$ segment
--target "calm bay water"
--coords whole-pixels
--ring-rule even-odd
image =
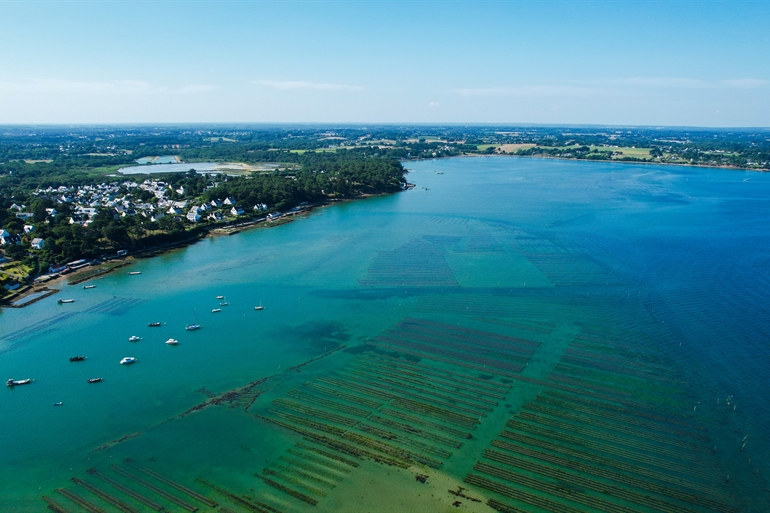
[[[131,265],[138,277],[120,271],[95,281],[95,290],[65,285],[61,293],[23,309],[0,311],[0,377],[37,379],[32,385],[1,391],[0,511],[41,511],[43,494],[73,512],[75,503],[55,490],[63,488],[109,511],[115,507],[69,479],[83,479],[141,512],[150,508],[86,473],[90,467],[149,498],[153,494],[111,466],[148,478],[122,461],[126,458],[242,512],[247,510],[196,480],[200,478],[284,512],[312,509],[287,488],[315,501],[318,511],[446,511],[456,499],[469,511],[488,511],[487,499],[526,510],[611,511],[618,506],[640,511],[767,511],[770,413],[766,396],[770,358],[770,176],[740,171],[490,157],[408,163],[415,190],[328,207],[287,225],[210,239],[185,249]],[[359,458],[322,436],[370,453]],[[460,485],[480,503],[446,493]],[[420,433],[405,431],[405,425],[430,418]],[[214,396],[219,403],[177,417]],[[174,512],[179,506],[156,494],[152,498]],[[186,333],[184,325],[198,320],[205,328]],[[125,355],[139,358],[134,366],[117,365]],[[166,483],[157,485],[180,498],[186,496]],[[373,462],[371,453],[391,460],[392,466]],[[89,356],[86,362],[69,363],[76,353]],[[411,401],[421,401],[435,409],[422,411]],[[176,348],[162,343],[172,336],[180,341]],[[429,476],[425,485],[413,478],[418,472]],[[56,305],[58,298],[75,298],[72,304]],[[229,305],[220,307],[216,295],[224,295]],[[328,455],[358,463],[349,467]],[[452,431],[472,431],[470,440]],[[478,419],[452,418],[446,411]],[[517,442],[519,453],[503,444]]]

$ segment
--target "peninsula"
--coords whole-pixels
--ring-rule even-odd
[[[700,129],[604,127],[488,126],[312,126],[225,125],[196,127],[176,126],[6,127],[0,137],[0,297],[9,300],[39,275],[62,272],[118,255],[193,241],[210,231],[277,218],[318,203],[406,189],[404,161],[468,155],[508,155],[608,161],[728,167],[761,171],[770,169],[770,134],[760,129]]]

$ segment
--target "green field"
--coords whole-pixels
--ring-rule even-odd
[[[646,158],[650,158],[652,156],[650,154],[651,148],[643,148],[621,147],[591,146],[590,145],[591,150],[606,151],[621,152],[624,157]]]
[[[650,152],[651,148],[616,147],[607,146],[589,146],[592,152],[598,151],[601,152],[615,152],[623,154],[615,157],[651,158]],[[539,145],[536,147],[551,150],[557,149],[558,150],[567,150],[581,147],[581,145],[559,146],[560,147],[552,146],[541,146]],[[484,145],[488,147],[492,145]]]

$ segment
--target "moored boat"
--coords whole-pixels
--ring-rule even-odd
[[[224,299],[224,296],[223,295],[219,295],[215,297],[217,298],[216,299],[220,300]]]
[[[161,326],[161,323],[159,322],[150,322],[152,323],[148,323],[148,327],[157,327]]]
[[[71,362],[83,361],[87,359],[87,357],[82,355],[77,355],[79,356],[70,357],[69,360]]]
[[[140,341],[141,339],[141,337],[135,336],[136,335],[129,337],[128,341],[133,342]]]
[[[16,380],[10,379],[6,382],[6,386],[11,387],[22,385],[30,384],[32,380],[28,378],[29,379],[20,380]]]
[[[100,377],[97,378],[92,378],[87,380],[88,383],[97,383],[102,381],[104,379]]]
[[[213,313],[217,313],[222,311],[222,309],[220,308],[215,308],[217,309],[212,309],[211,312]]]
[[[178,340],[171,338],[164,342],[169,345],[178,345]]]
[[[188,331],[193,331],[198,330],[202,328],[202,326],[198,324],[191,324],[189,325],[188,325],[184,328]]]
[[[91,289],[96,288],[96,285],[85,285],[84,284],[83,289]]]
[[[58,302],[58,304],[61,304],[74,303],[74,299],[59,299]]]
[[[59,401],[61,402],[56,402],[52,404],[55,406],[59,406],[63,405],[63,402]]]
[[[136,362],[137,360],[136,358],[132,357],[126,357],[122,359],[121,359],[119,363],[122,365],[132,364]]]
[[[265,308],[261,305],[257,306],[255,306],[254,309],[257,310],[262,310]]]
[[[131,271],[133,272],[128,272],[128,275],[139,275],[143,273],[140,271]]]

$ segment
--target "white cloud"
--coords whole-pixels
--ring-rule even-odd
[[[28,79],[15,81],[0,81],[0,91],[4,92],[27,93],[40,93],[44,94],[59,93],[93,94],[100,95],[137,95],[160,94],[183,94],[205,92],[215,90],[215,86],[193,84],[175,88],[164,86],[156,86],[144,81],[128,80],[94,81],[72,81],[56,79]]]
[[[428,104],[430,108],[436,108],[440,107],[440,103],[438,102],[432,101]]]
[[[714,81],[706,81],[697,79],[673,77],[668,78],[652,77],[634,77],[618,79],[614,83],[621,85],[626,85],[650,87],[667,88],[707,89],[739,88],[743,89],[763,87],[770,83],[766,80],[746,78],[742,79],[733,79]]]
[[[769,85],[770,81],[766,80],[758,79],[735,79],[731,80],[725,80],[721,82],[729,87],[745,89],[752,88],[756,88],[765,87]]]
[[[650,91],[666,89],[751,89],[762,88],[770,85],[770,81],[750,78],[713,81],[706,81],[697,79],[673,77],[630,77],[584,82],[567,82],[560,84],[528,85],[522,86],[506,87],[466,88],[452,90],[458,95],[468,97],[578,97],[637,94],[641,91]]]
[[[259,80],[254,82],[254,84],[259,85],[266,86],[281,90],[298,90],[303,89],[308,90],[335,91],[362,91],[364,88],[360,86],[328,83],[322,83],[302,81],[283,81]]]
[[[467,88],[453,90],[461,96],[472,97],[505,96],[535,97],[552,96],[582,96],[600,94],[606,92],[600,89],[566,85],[538,85],[534,86],[508,87],[482,88]]]

